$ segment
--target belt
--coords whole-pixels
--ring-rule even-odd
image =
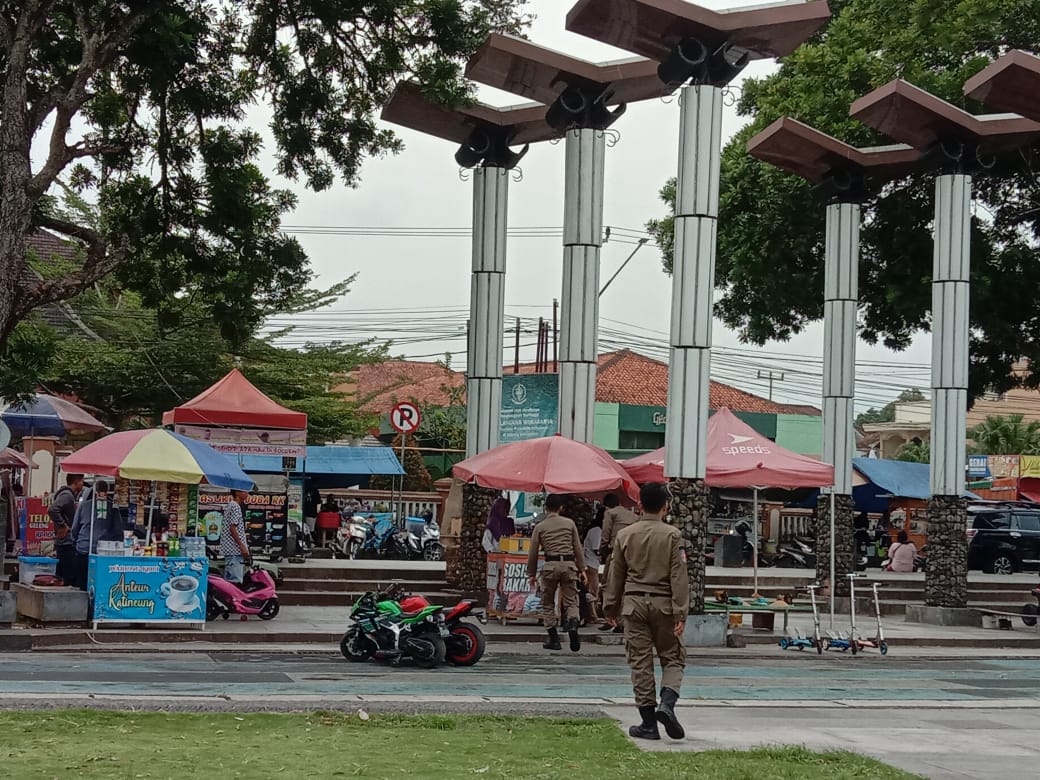
[[[671,593],[660,593],[641,591],[624,591],[624,596],[649,597],[664,597],[671,598]]]
[[[562,561],[575,562],[575,556],[571,555],[558,556],[550,555],[545,555],[543,559],[547,562],[555,562]]]

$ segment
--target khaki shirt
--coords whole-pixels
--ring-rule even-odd
[[[606,510],[603,521],[602,538],[600,548],[600,555],[602,560],[609,555],[619,533],[639,520],[638,516],[630,510],[620,506]]]
[[[678,529],[655,517],[642,517],[640,521],[621,532],[615,542],[604,597],[604,611],[608,617],[615,618],[620,616],[625,593],[638,592],[662,596],[671,599],[671,614],[684,621],[689,611],[689,584],[682,536]]]
[[[553,512],[536,524],[532,536],[528,561],[528,577],[536,577],[539,550],[550,556],[573,556],[575,565],[579,571],[584,571],[585,567],[583,549],[575,523],[571,520]]]

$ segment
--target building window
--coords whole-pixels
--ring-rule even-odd
[[[625,431],[619,431],[619,449],[624,450],[654,450],[664,446],[665,440],[665,434],[661,432]]]

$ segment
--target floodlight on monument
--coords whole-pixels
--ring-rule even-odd
[[[607,129],[625,113],[627,107],[623,104],[616,106],[612,111],[608,105],[615,92],[611,89],[599,90],[590,90],[575,86],[570,86],[564,90],[548,108],[545,118],[547,123],[555,130],[562,133],[573,128],[585,128],[601,130]]]
[[[513,134],[506,128],[476,127],[455,154],[454,159],[462,168],[472,168],[480,165],[510,169],[514,168],[530,149],[529,143],[518,151],[513,151],[510,146]]]
[[[667,85],[676,87],[697,79],[698,74],[707,74],[707,64],[710,54],[707,48],[701,41],[694,39],[687,39],[678,42],[658,68],[658,77]]]

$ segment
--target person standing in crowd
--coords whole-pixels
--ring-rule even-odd
[[[546,517],[535,525],[531,540],[528,562],[528,575],[533,589],[538,583],[538,556],[540,550],[544,552],[544,563],[541,576],[541,592],[543,620],[547,630],[547,638],[542,647],[549,650],[560,650],[561,646],[557,629],[559,622],[556,609],[556,594],[560,590],[565,629],[569,635],[571,651],[580,651],[579,616],[577,581],[579,576],[584,579],[586,568],[582,545],[574,521],[559,514],[564,504],[562,495],[549,494],[545,502]]]
[[[680,694],[686,658],[683,634],[689,609],[689,584],[682,536],[678,529],[664,522],[669,500],[666,486],[657,482],[642,486],[640,493],[643,515],[639,522],[623,530],[616,538],[604,598],[605,615],[612,621],[625,620],[626,656],[631,672],[634,695],[642,723],[629,729],[633,738],[660,740],[658,723],[663,724],[669,737],[680,740],[686,735],[673,710]],[[662,667],[662,685],[658,704],[654,671],[655,650]]]
[[[601,505],[598,509],[590,526],[586,533],[583,545],[586,568],[587,589],[591,611],[593,619],[599,622],[602,617],[600,605],[600,567],[601,563],[599,555],[602,538],[602,529],[605,507]]]
[[[222,526],[220,544],[221,554],[225,561],[224,579],[234,583],[243,583],[246,563],[251,558],[248,546],[244,518],[245,504],[250,492],[242,490],[233,490],[231,500],[225,505]]]
[[[75,540],[71,533],[77,509],[77,503],[83,488],[83,474],[67,474],[65,479],[66,484],[58,489],[53,496],[47,512],[54,527],[55,541],[55,552],[58,562],[55,574],[68,585],[75,584],[77,577],[77,556]]]
[[[512,536],[515,532],[515,523],[509,515],[511,504],[509,498],[499,497],[493,504],[489,512],[485,530],[482,540],[482,546],[486,553],[499,552],[499,542],[502,537]]]
[[[601,543],[599,551],[599,555],[604,567],[603,577],[605,582],[609,575],[609,568],[613,544],[620,532],[633,524],[638,520],[638,516],[632,511],[620,506],[620,499],[616,494],[610,493],[605,496],[603,502],[605,509]],[[605,622],[601,627],[601,631],[614,631],[614,633],[622,633],[623,627],[619,624],[614,627]]]
[[[89,556],[97,553],[98,541],[122,541],[124,530],[129,530],[121,512],[110,498],[108,482],[98,479],[91,490],[84,491],[75,515],[70,534],[74,537],[77,560],[75,584],[80,590],[88,590]]]

